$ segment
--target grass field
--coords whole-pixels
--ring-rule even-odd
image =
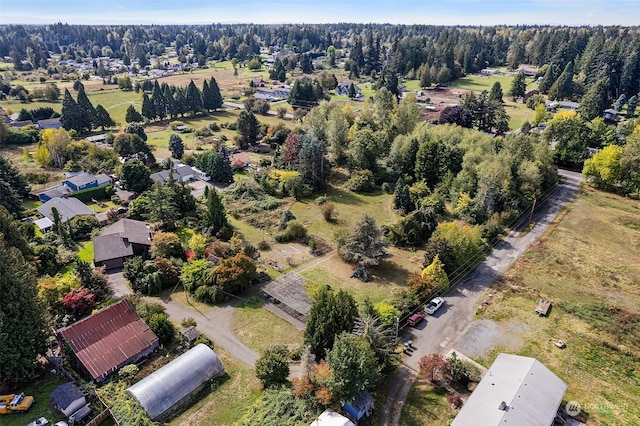
[[[409,392],[402,408],[399,425],[402,426],[419,426],[442,425],[448,424],[451,415],[455,414],[447,400],[448,393],[444,388],[434,387],[428,384],[424,384],[417,380]]]
[[[79,250],[76,256],[78,260],[83,261],[89,263],[93,262],[94,251],[93,246],[93,241],[87,241],[79,243]]]
[[[283,344],[293,349],[302,344],[302,333],[287,322],[262,307],[261,299],[256,297],[251,300],[246,302],[234,311],[233,316],[233,330],[243,343],[261,355],[270,345],[277,344]],[[265,334],[265,324],[269,324],[269,332]]]
[[[529,120],[533,117],[534,111],[526,107],[526,105],[517,103],[511,101],[507,94],[510,89],[514,77],[511,75],[506,75],[484,76],[476,74],[471,74],[456,80],[450,83],[451,87],[467,90],[472,90],[478,92],[485,90],[490,91],[495,82],[499,82],[504,93],[505,109],[510,118],[508,126],[512,129],[518,129],[524,122]],[[532,79],[527,79],[527,91],[532,90],[537,88],[537,84],[534,83]]]
[[[65,419],[58,411],[53,409],[49,395],[56,387],[66,382],[57,376],[46,373],[43,378],[33,381],[29,386],[17,389],[13,392],[17,393],[24,392],[25,395],[29,395],[34,397],[34,402],[30,409],[24,414],[4,415],[0,416],[0,424],[3,426],[23,426],[29,422],[41,417],[46,417],[49,421],[52,424],[59,420]]]
[[[493,287],[499,290],[481,317],[501,323],[515,324],[522,329],[522,346],[516,350],[518,354],[535,357],[552,370],[569,385],[564,401],[578,401],[592,424],[625,425],[640,424],[640,353],[638,349],[640,339],[640,203],[584,187],[572,206],[562,214],[539,241],[533,245],[507,274]],[[553,304],[548,318],[539,318],[533,311],[539,297],[549,298]],[[503,348],[497,347],[482,361],[488,366]],[[559,339],[566,341],[567,348],[561,351],[553,346],[552,342]]]

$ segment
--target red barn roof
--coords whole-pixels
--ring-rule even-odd
[[[156,349],[159,345],[157,337],[136,312],[131,302],[127,298],[122,300],[99,311],[94,314],[58,331],[67,342],[86,371],[98,382],[102,381],[111,373],[127,364],[136,362]]]

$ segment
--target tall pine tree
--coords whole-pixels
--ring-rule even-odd
[[[223,98],[221,94],[220,89],[214,77],[211,77],[209,84],[209,88],[212,95],[213,101],[213,110],[217,110],[223,107],[224,103]]]
[[[147,119],[150,121],[154,119],[155,119],[156,116],[154,104],[151,101],[146,92],[144,94],[143,92],[142,109],[142,115]]]
[[[198,114],[203,107],[202,99],[202,95],[200,91],[196,86],[192,79],[187,87],[186,94],[186,98],[188,107],[188,111],[194,115]]]
[[[77,98],[77,103],[78,109],[80,113],[81,132],[89,131],[96,125],[97,119],[97,115],[96,110],[91,103],[87,96],[83,86],[80,86],[78,91]]]
[[[61,116],[61,120],[63,127],[67,130],[74,130],[78,132],[82,132],[82,116],[79,108],[76,102],[73,98],[68,89],[65,89],[65,91],[62,103]]]

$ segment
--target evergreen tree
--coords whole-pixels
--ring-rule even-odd
[[[236,122],[238,135],[238,145],[240,149],[246,149],[249,145],[253,145],[257,142],[259,131],[259,123],[252,111],[241,111]]]
[[[364,268],[377,265],[388,256],[386,248],[387,244],[382,240],[382,232],[375,222],[374,218],[364,213],[361,220],[357,223],[349,237],[338,246],[338,253],[342,259],[349,263],[356,264]]]
[[[62,105],[61,114],[61,120],[63,127],[67,130],[75,130],[78,132],[82,132],[83,128],[82,116],[79,108],[77,103],[72,97],[68,89],[65,89]]]
[[[337,335],[343,332],[351,332],[358,314],[356,302],[350,294],[342,290],[335,293],[330,287],[325,285],[316,294],[309,312],[308,319],[304,334],[304,341],[305,345],[309,345],[312,353],[316,356],[316,360],[323,359],[327,351],[331,350]]]
[[[82,128],[81,132],[89,131],[95,126],[97,121],[96,116],[97,118],[96,110],[91,103],[87,96],[83,87],[80,87],[78,91],[77,98],[77,105],[80,112],[80,120]]]
[[[616,101],[614,105],[614,109],[617,111],[621,111],[627,101],[626,96],[623,92]]]
[[[420,69],[422,70],[420,74],[420,84],[421,88],[426,88],[431,86],[431,75],[430,70],[428,65],[424,64],[423,64]]]
[[[637,95],[633,95],[628,101],[627,106],[627,116],[631,118],[633,117],[638,103],[638,97]]]
[[[141,114],[137,111],[133,105],[129,105],[127,109],[125,117],[125,121],[128,123],[135,122],[139,123],[143,122],[143,118]]]
[[[156,116],[154,104],[151,101],[146,92],[143,93],[142,108],[142,115],[147,119],[150,121],[154,120]]]
[[[521,97],[524,97],[526,90],[526,81],[524,73],[518,72],[514,78],[510,89],[509,94],[514,100]],[[492,90],[493,92],[493,87]]]
[[[219,158],[221,163],[219,181],[223,183],[233,183],[233,170],[231,166],[230,155],[228,150],[225,144],[221,144],[218,153]]]
[[[164,83],[162,87],[163,95],[163,99],[165,103],[165,109],[167,114],[169,115],[170,119],[174,119],[177,114],[177,107],[173,92],[170,86]]]
[[[202,100],[202,95],[200,91],[196,86],[192,79],[187,88],[186,94],[186,98],[188,107],[188,111],[189,111],[194,115],[198,114],[203,107]]]
[[[414,210],[415,207],[410,195],[409,186],[405,184],[401,178],[399,178],[397,183],[394,195],[394,208],[398,209],[405,215]]]
[[[168,147],[171,152],[173,157],[177,159],[181,159],[184,153],[184,144],[181,137],[176,134],[172,134],[169,139]]]
[[[325,188],[326,184],[326,180],[330,171],[330,166],[325,156],[325,148],[323,143],[317,139],[309,135],[304,135],[300,137],[299,145],[299,149],[297,157],[297,168],[304,183],[310,186],[313,191],[319,191]]]
[[[221,229],[228,226],[228,221],[223,203],[215,189],[211,188],[208,193],[206,204],[206,212],[204,218],[204,225],[211,230],[210,234],[214,235]]]
[[[19,249],[10,245],[0,232],[0,292],[2,299],[0,306],[0,347],[0,376],[4,381],[13,382],[25,382],[29,381],[38,365],[37,356],[46,353],[46,327],[43,308],[39,301],[36,279],[37,273],[34,267],[26,261]]]
[[[206,79],[203,82],[202,94],[202,98],[203,108],[210,112],[213,108],[213,99],[212,92],[210,89],[209,84]]]
[[[103,132],[106,127],[111,127],[115,126],[115,123],[110,116],[107,110],[100,104],[96,108],[96,121],[95,123],[96,127],[101,127]]]
[[[501,87],[500,82],[495,82],[493,85],[489,94],[489,99],[492,100],[502,103],[503,103],[503,92]]]
[[[264,388],[280,385],[286,383],[290,372],[288,359],[289,357],[289,350],[282,344],[269,346],[256,362],[256,376],[261,382]]]
[[[548,94],[549,99],[558,100],[566,99],[571,97],[573,93],[573,62],[568,62],[563,71],[558,78],[549,89]]]
[[[180,89],[176,89],[174,94],[176,115],[179,114],[182,118],[189,110],[187,100],[184,94],[184,90]]]
[[[169,229],[175,229],[175,222],[178,220],[180,212],[174,198],[173,186],[175,186],[175,180],[173,180],[173,169],[170,169],[170,176],[169,183],[166,185],[161,182],[155,182],[152,186],[150,191],[146,194],[150,202],[150,206],[149,219],[155,222],[160,222]]]
[[[348,90],[348,96],[350,99],[354,99],[357,95],[353,82],[352,81],[349,85]]]
[[[556,64],[552,64],[548,66],[548,67],[539,85],[539,89],[542,94],[547,94],[549,90],[558,77],[560,72]]]
[[[606,77],[599,80],[591,86],[585,95],[582,99],[582,103],[579,110],[581,114],[585,119],[590,121],[597,117],[601,117],[608,105],[608,96],[607,92],[609,84],[609,78]]]
[[[153,183],[150,177],[150,171],[139,159],[132,159],[125,162],[118,170],[118,176],[121,184],[124,189],[140,194],[149,189]]]
[[[167,115],[167,104],[166,100],[157,80],[156,80],[153,87],[151,99],[154,109],[155,115],[158,119],[162,121]]]
[[[222,108],[224,104],[223,98],[220,92],[220,89],[217,82],[214,77],[211,77],[209,84],[209,89],[212,95],[213,102],[212,103],[212,108],[214,111]]]

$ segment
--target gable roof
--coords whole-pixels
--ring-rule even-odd
[[[195,173],[191,167],[187,165],[175,165],[174,163],[173,177],[176,182],[179,182],[188,177],[193,177]],[[168,182],[169,180],[169,170],[163,170],[163,171],[151,174],[151,178],[155,181]]]
[[[100,233],[101,236],[112,235],[118,235],[127,239],[131,242],[151,246],[151,233],[148,223],[131,219],[124,218],[104,228]]]
[[[59,407],[63,410],[65,410],[75,401],[85,396],[78,386],[76,386],[73,382],[69,382],[56,387],[50,395],[50,397],[54,404]]]
[[[493,425],[542,426],[548,426],[552,425],[559,406],[562,401],[567,385],[540,362],[533,358],[501,353],[496,359],[477,387],[454,420],[452,426],[482,425],[489,426]],[[499,408],[503,401],[506,406],[504,410]]]
[[[42,205],[37,208],[38,212],[53,221],[52,208],[55,207],[60,215],[61,221],[64,223],[78,215],[95,215],[96,213],[79,200],[75,198],[65,198],[55,197],[47,201]]]
[[[109,183],[111,182],[111,178],[105,174],[94,175],[90,172],[86,172],[67,179],[63,182],[69,182],[78,187],[88,184],[92,182],[96,181],[98,185]]]
[[[51,198],[62,197],[72,192],[69,188],[62,185],[60,185],[55,187],[46,189],[47,190],[42,191],[39,195],[45,195],[51,199]]]
[[[130,361],[138,359],[143,355],[151,352],[158,347],[158,338],[140,317],[128,299],[123,299],[118,302],[100,310],[94,314],[71,325],[58,330],[58,334],[62,335],[80,362],[92,377],[96,380],[102,379]]]
[[[146,223],[144,222],[124,218],[103,229],[99,236],[93,238],[94,252],[94,262],[102,262],[107,260],[131,256],[135,253],[132,244],[138,244],[147,246],[151,246],[151,232]]]
[[[62,124],[60,118],[50,118],[52,119],[48,119],[38,120],[37,123],[38,127],[42,129],[47,128],[58,128],[62,126]]]

